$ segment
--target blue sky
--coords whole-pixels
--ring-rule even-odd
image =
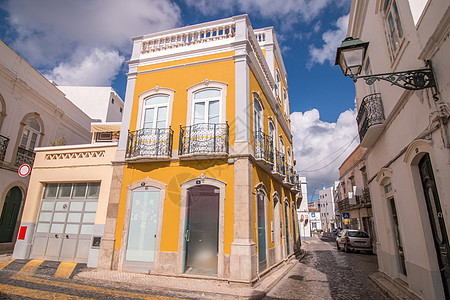
[[[335,49],[345,37],[348,15],[350,8],[350,0],[227,0],[218,1],[198,0],[112,0],[108,1],[96,0],[13,0],[9,1],[3,0],[0,5],[0,38],[45,76],[61,85],[79,85],[112,86],[124,99],[127,67],[125,61],[129,59],[131,51],[131,37],[149,33],[218,19],[240,14],[248,14],[254,28],[274,26],[288,73],[288,80],[292,126],[297,171],[307,177],[309,194],[315,189],[330,185],[339,177],[337,169],[348,154],[356,147],[358,141],[355,119],[354,86],[351,80],[343,76],[339,68],[334,65]]]

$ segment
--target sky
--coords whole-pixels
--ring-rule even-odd
[[[336,49],[345,37],[351,0],[223,0],[219,1],[199,0],[76,0],[0,0],[0,38],[46,77],[60,85],[112,86],[124,100],[125,96],[127,61],[131,55],[132,46],[131,37],[248,13],[253,28],[274,27],[287,71],[291,117],[291,126],[294,142],[295,169],[302,176],[306,176],[308,185],[308,199],[317,198],[318,189],[332,185],[339,177],[338,168],[359,143],[357,133],[354,84],[351,79],[344,77],[339,67],[334,66]]]

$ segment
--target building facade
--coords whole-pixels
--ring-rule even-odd
[[[370,197],[370,191],[368,185],[366,166],[364,153],[364,149],[359,145],[340,166],[339,171],[340,175],[338,189],[337,208],[341,217],[338,222],[340,228],[364,230],[376,241],[376,237]]]
[[[299,179],[301,184],[302,202],[301,201],[300,206],[297,210],[297,212],[299,224],[298,224],[300,232],[300,236],[303,237],[311,237],[311,226],[310,222],[309,205],[307,199],[307,186],[306,177],[299,177]]]
[[[28,186],[29,177],[19,177],[18,168],[23,164],[33,165],[35,153],[34,147],[64,144],[77,144],[88,143],[91,138],[90,127],[91,119],[69,100],[52,84],[4,43],[0,40],[0,252],[12,252],[18,231]]]
[[[96,122],[106,123],[107,122],[121,122],[123,114],[124,101],[120,97],[113,88],[109,87],[83,86],[61,86],[57,85],[57,88],[63,92],[66,96],[69,99],[78,107],[92,119]]]
[[[367,1],[353,0],[350,13],[348,35],[369,43],[366,59],[363,66],[363,75],[415,70],[429,66],[433,67],[436,87],[417,91],[404,89],[382,80],[369,85],[362,79],[355,83],[358,114],[357,118],[362,147],[365,148],[367,180],[371,199],[377,234],[377,251],[379,270],[393,282],[398,282],[421,299],[450,299],[450,275],[448,226],[450,221],[448,209],[450,202],[450,187],[448,183],[450,176],[449,102],[450,98],[450,42],[448,38],[450,31],[450,2],[443,0],[397,0]]]
[[[78,161],[73,161],[72,169],[86,170],[74,173],[73,179],[65,177],[64,181],[71,183],[71,193],[67,187],[66,198],[58,197],[62,182],[55,182],[52,174],[46,181],[44,171],[49,171],[46,160],[42,161],[42,173],[31,179],[38,193],[30,202],[30,218],[21,221],[33,227],[48,210],[43,210],[45,201],[58,203],[66,200],[69,210],[72,202],[97,202],[95,221],[85,225],[82,219],[72,222],[62,222],[64,228],[91,225],[90,245],[84,243],[85,259],[90,265],[101,268],[160,274],[205,276],[249,283],[291,257],[300,246],[297,210],[302,198],[299,178],[293,169],[292,136],[290,130],[287,76],[273,27],[253,30],[247,15],[230,18],[133,38],[134,44],[129,66],[127,88],[119,141],[113,158],[106,154],[98,164],[104,164],[104,174],[112,174],[111,181],[97,173],[81,178],[89,171]],[[87,192],[92,182],[99,184],[99,194],[95,201],[86,196],[85,200],[73,199],[77,182],[86,182]],[[114,124],[92,124],[97,136],[100,131],[116,131]],[[98,143],[84,146],[79,149],[55,149],[59,151],[84,152],[84,147],[108,147]],[[18,246],[14,254],[25,259],[28,252],[33,254],[33,244],[19,254]],[[61,160],[62,168],[72,162]],[[45,158],[49,149],[42,149]],[[46,226],[52,234],[52,224]],[[37,241],[35,235],[27,241]]]
[[[324,188],[321,190],[319,190],[319,199],[317,200],[320,213],[321,225],[321,229],[326,232],[331,232],[335,228],[337,228],[336,221],[335,209],[336,205],[335,200],[335,189],[333,185],[332,187]]]

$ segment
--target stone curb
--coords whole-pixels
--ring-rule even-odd
[[[398,283],[394,280],[381,272],[376,272],[369,275],[369,279],[379,288],[391,299],[398,300],[418,300],[422,299],[414,294],[405,287]]]

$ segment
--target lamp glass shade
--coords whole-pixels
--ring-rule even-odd
[[[369,43],[351,37],[347,37],[342,43],[340,47],[337,49],[336,60],[335,64],[340,66],[345,76],[353,77],[358,76],[361,72],[364,59],[366,54],[367,48]]]

